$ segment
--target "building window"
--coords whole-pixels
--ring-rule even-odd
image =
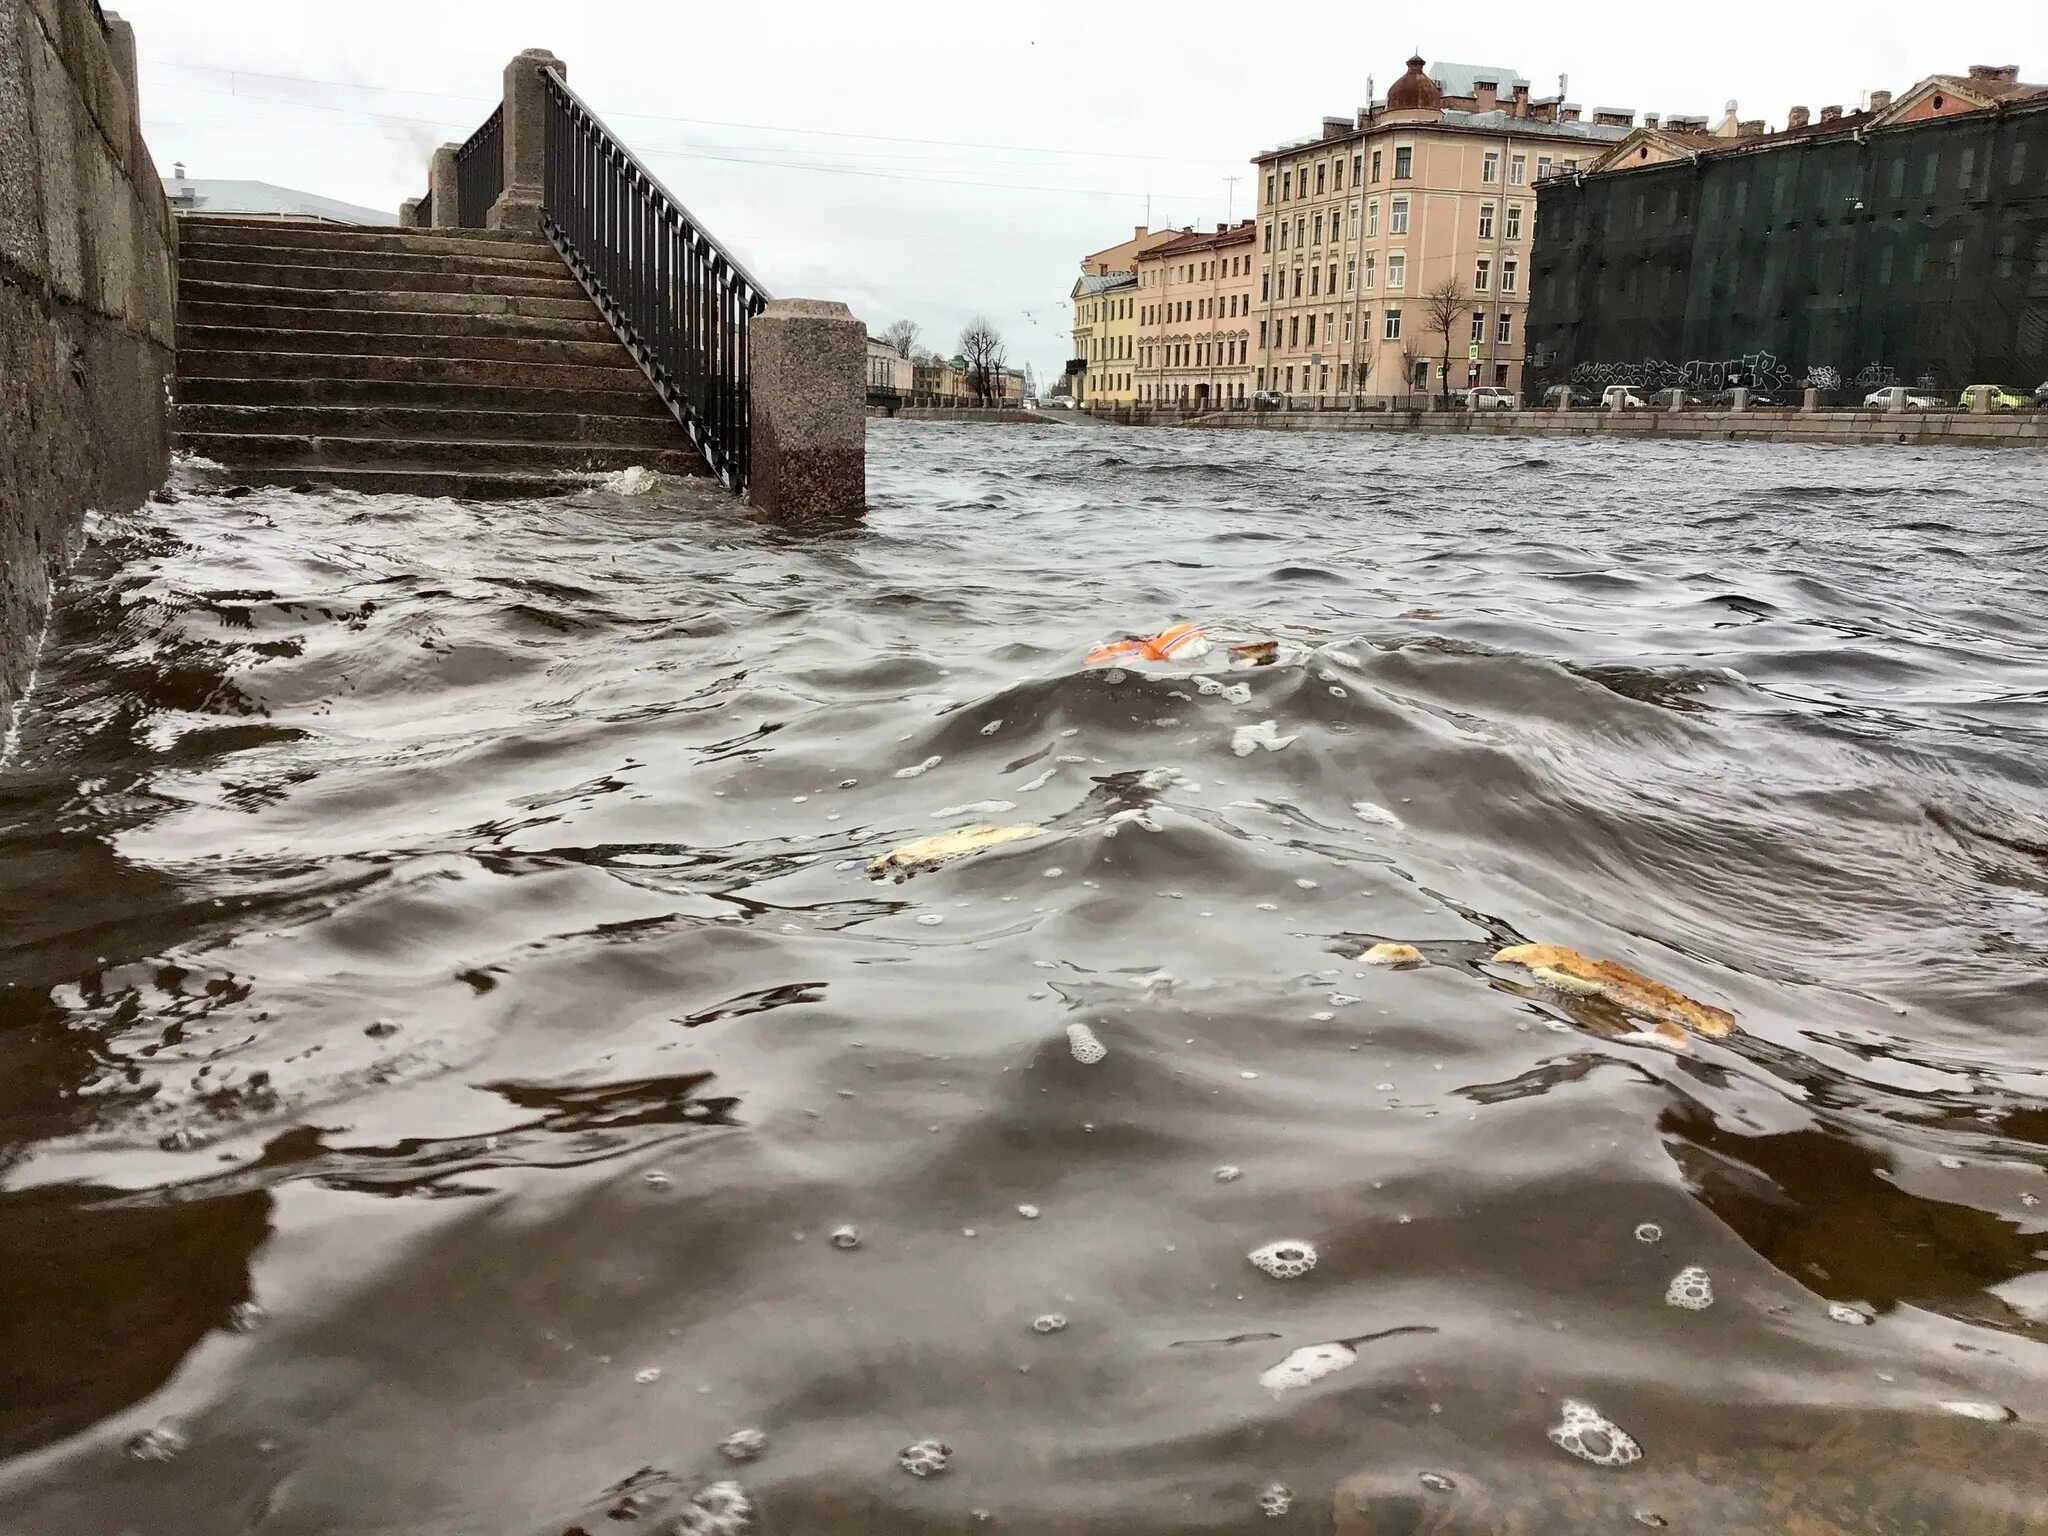
[[[2003,279],[2015,276],[2018,241],[2018,235],[2008,233],[2001,238],[1996,259],[1996,275]]]
[[[1396,146],[1394,153],[1394,178],[1398,180],[1411,178],[1413,173],[1413,146]]]
[[[1328,265],[1326,277],[1326,291],[1334,294],[1337,290],[1337,264],[1333,259]]]
[[[1311,348],[1315,345],[1316,325],[1316,314],[1310,313],[1307,317],[1305,343]]]
[[[2017,186],[2021,184],[2024,178],[2026,165],[2026,141],[2016,141],[2012,145],[2008,163],[2008,174],[2009,184]]]
[[[1266,177],[1265,189],[1266,195],[1266,202],[1270,207],[1276,200],[1276,174],[1269,171]]]
[[[1361,208],[1359,203],[1355,201],[1350,205],[1349,216],[1349,238],[1355,242],[1359,237]]]
[[[1269,218],[1264,225],[1263,238],[1263,251],[1270,254],[1274,248],[1273,242],[1274,234],[1273,223]]]
[[[1959,160],[1957,185],[1959,190],[1968,191],[1972,189],[1975,178],[1975,146],[1964,146],[1961,151]]]
[[[1507,205],[1504,234],[1507,241],[1516,242],[1522,238],[1522,205],[1518,203],[1511,203]]]
[[[1356,270],[1357,264],[1355,259],[1345,261],[1345,292],[1354,292],[1356,285]]]
[[[1319,162],[1316,167],[1316,174],[1315,189],[1318,196],[1324,195],[1326,188],[1326,178],[1327,162]]]
[[[1298,348],[1300,341],[1300,316],[1291,316],[1289,322],[1289,345],[1290,349]]]
[[[1964,239],[1958,238],[1951,241],[1948,247],[1943,272],[1944,278],[1951,281],[1957,279],[1960,275],[1964,249]]]
[[[1323,216],[1321,212],[1317,212],[1313,217],[1312,234],[1313,243],[1319,245],[1323,243]]]
[[[1282,201],[1291,199],[1292,181],[1292,170],[1282,172],[1281,185],[1281,197]]]
[[[1553,166],[1553,157],[1546,155],[1540,155],[1537,162],[1537,174],[1539,180],[1547,178],[1552,174]]]
[[[1374,150],[1371,156],[1371,172],[1370,179],[1373,184],[1379,183],[1381,179],[1382,161],[1382,151]]]
[[[1575,172],[1578,168],[1578,161],[1576,157],[1565,157],[1562,161],[1561,170],[1567,174]]]
[[[1907,167],[1905,155],[1901,154],[1892,159],[1890,165],[1889,194],[1892,199],[1901,199],[1905,194]]]
[[[1291,394],[1294,387],[1294,367],[1290,364],[1285,371],[1285,392]]]
[[[1387,278],[1389,289],[1396,290],[1403,288],[1405,284],[1405,255],[1399,252],[1389,253],[1387,268]]]
[[[1268,321],[1262,319],[1259,323],[1259,344],[1262,351],[1269,350]]]
[[[1320,291],[1321,265],[1308,269],[1309,285],[1308,291],[1311,296],[1318,295]]]
[[[1483,155],[1482,181],[1487,184],[1498,183],[1500,156],[1498,152],[1489,151]]]
[[[1477,258],[1473,285],[1475,292],[1485,292],[1489,290],[1491,277],[1491,260],[1487,258]]]
[[[1304,274],[1302,268],[1296,267],[1293,273],[1293,298],[1298,299],[1303,296],[1303,288]]]
[[[1512,318],[1509,314],[1504,312],[1498,318],[1496,336],[1497,344],[1508,345],[1512,340]]]
[[[1363,158],[1362,153],[1354,153],[1352,160],[1352,180],[1354,187],[1361,185],[1363,178],[1362,174]]]
[[[1391,234],[1397,236],[1407,235],[1409,228],[1409,201],[1405,198],[1395,198],[1391,202],[1389,228]]]
[[[1475,343],[1483,341],[1484,337],[1484,325],[1485,319],[1484,312],[1476,311],[1472,313],[1471,322],[1470,340]]]
[[[1390,341],[1400,340],[1401,335],[1401,311],[1397,308],[1392,308],[1385,311],[1383,338]]]
[[[1288,248],[1288,234],[1289,226],[1286,220],[1282,219],[1279,224],[1279,249],[1284,250]]]
[[[1294,243],[1298,249],[1305,243],[1306,215],[1297,215],[1295,220],[1294,237]]]
[[[1261,272],[1261,303],[1270,303],[1272,299],[1271,284],[1271,272]]]
[[[1346,363],[1339,363],[1339,392],[1348,392],[1350,387],[1349,377],[1350,373],[1350,365]]]
[[[1379,231],[1379,205],[1377,199],[1371,199],[1366,206],[1366,234],[1368,238],[1376,238]]]
[[[1518,283],[1518,261],[1514,259],[1506,259],[1502,261],[1500,277],[1500,291],[1504,294],[1516,292]]]
[[[1478,224],[1478,238],[1485,242],[1494,238],[1495,213],[1495,205],[1491,202],[1480,205]]]
[[[1526,175],[1527,159],[1526,155],[1517,154],[1510,157],[1509,166],[1509,184],[1518,186],[1526,183]]]
[[[1334,159],[1331,166],[1332,174],[1332,191],[1341,191],[1343,187],[1344,165],[1343,159],[1340,155]]]
[[[1496,363],[1494,369],[1494,382],[1497,387],[1504,387],[1508,384],[1509,365],[1505,363]]]
[[[1370,291],[1375,287],[1376,279],[1376,253],[1367,252],[1363,258],[1363,286],[1365,290]]]
[[[1921,192],[1925,195],[1933,194],[1937,186],[1939,166],[1939,150],[1930,150],[1924,159]]]
[[[1346,343],[1353,341],[1353,333],[1354,323],[1352,311],[1346,310],[1344,314],[1343,339]]]

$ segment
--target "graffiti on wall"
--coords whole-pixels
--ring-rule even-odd
[[[1768,350],[1723,360],[1694,359],[1681,362],[1657,359],[1614,363],[1594,362],[1576,364],[1569,375],[1572,383],[1599,389],[1618,384],[1645,391],[1679,388],[1700,394],[1739,386],[1781,394],[1808,387],[1830,393],[1849,387],[1866,391],[1896,385],[1899,381],[1895,368],[1872,360],[1847,379],[1839,368],[1825,364],[1811,365],[1802,376]]]

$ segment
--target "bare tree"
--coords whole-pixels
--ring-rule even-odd
[[[1425,294],[1422,319],[1426,331],[1441,338],[1443,366],[1441,382],[1446,395],[1449,390],[1449,365],[1453,333],[1466,314],[1472,297],[1454,274]]]
[[[1415,389],[1416,364],[1424,360],[1412,344],[1404,340],[1401,352],[1402,379],[1401,394],[1405,396]]]
[[[913,351],[920,335],[920,327],[914,322],[907,319],[900,319],[893,322],[880,333],[879,339],[890,345],[900,357],[907,360],[913,358]]]
[[[1003,389],[1006,351],[1001,335],[986,317],[977,315],[964,327],[959,339],[960,353],[966,368],[968,386],[985,405],[1000,397]]]

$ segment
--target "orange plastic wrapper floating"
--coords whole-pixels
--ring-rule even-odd
[[[1127,637],[1098,647],[1086,656],[1084,663],[1091,666],[1127,662],[1192,660],[1206,654],[1211,647],[1202,629],[1192,624],[1177,624],[1153,636]]]

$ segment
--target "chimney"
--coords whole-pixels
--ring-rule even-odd
[[[1744,139],[1760,137],[1765,135],[1766,130],[1764,121],[1759,119],[1741,120],[1738,126],[1738,137]]]
[[[1577,122],[1581,120],[1581,109],[1579,105],[1566,103],[1559,106],[1557,116],[1557,120],[1561,122]]]
[[[1843,108],[1839,105],[1829,105],[1822,108],[1819,115],[1819,121],[1824,124],[1834,122],[1843,117]]]
[[[182,181],[186,178],[186,171],[183,162],[175,162],[173,168],[173,173],[174,179]]]
[[[1606,109],[1594,108],[1593,122],[1598,125],[1616,127],[1629,127],[1634,125],[1634,109]]]
[[[1659,128],[1661,120],[1660,114],[1655,112],[1646,112],[1643,116],[1642,124],[1644,128],[1654,130]]]
[[[1992,84],[2017,84],[2020,67],[2016,65],[1970,65],[1969,70],[1969,79]]]
[[[1794,106],[1789,111],[1787,121],[1787,131],[1802,129],[1808,126],[1810,121],[1810,113],[1808,108],[1804,106]]]
[[[1870,93],[1870,109],[1873,113],[1885,111],[1891,105],[1893,97],[1891,92],[1886,90],[1878,90]]]
[[[1322,119],[1322,138],[1326,140],[1343,136],[1352,130],[1352,124],[1348,118],[1336,116],[1327,116]]]
[[[1513,90],[1513,116],[1519,118],[1528,116],[1529,88],[1526,84],[1516,84]]]
[[[1475,108],[1479,112],[1492,112],[1499,108],[1497,82],[1489,80],[1475,80],[1474,87]]]

